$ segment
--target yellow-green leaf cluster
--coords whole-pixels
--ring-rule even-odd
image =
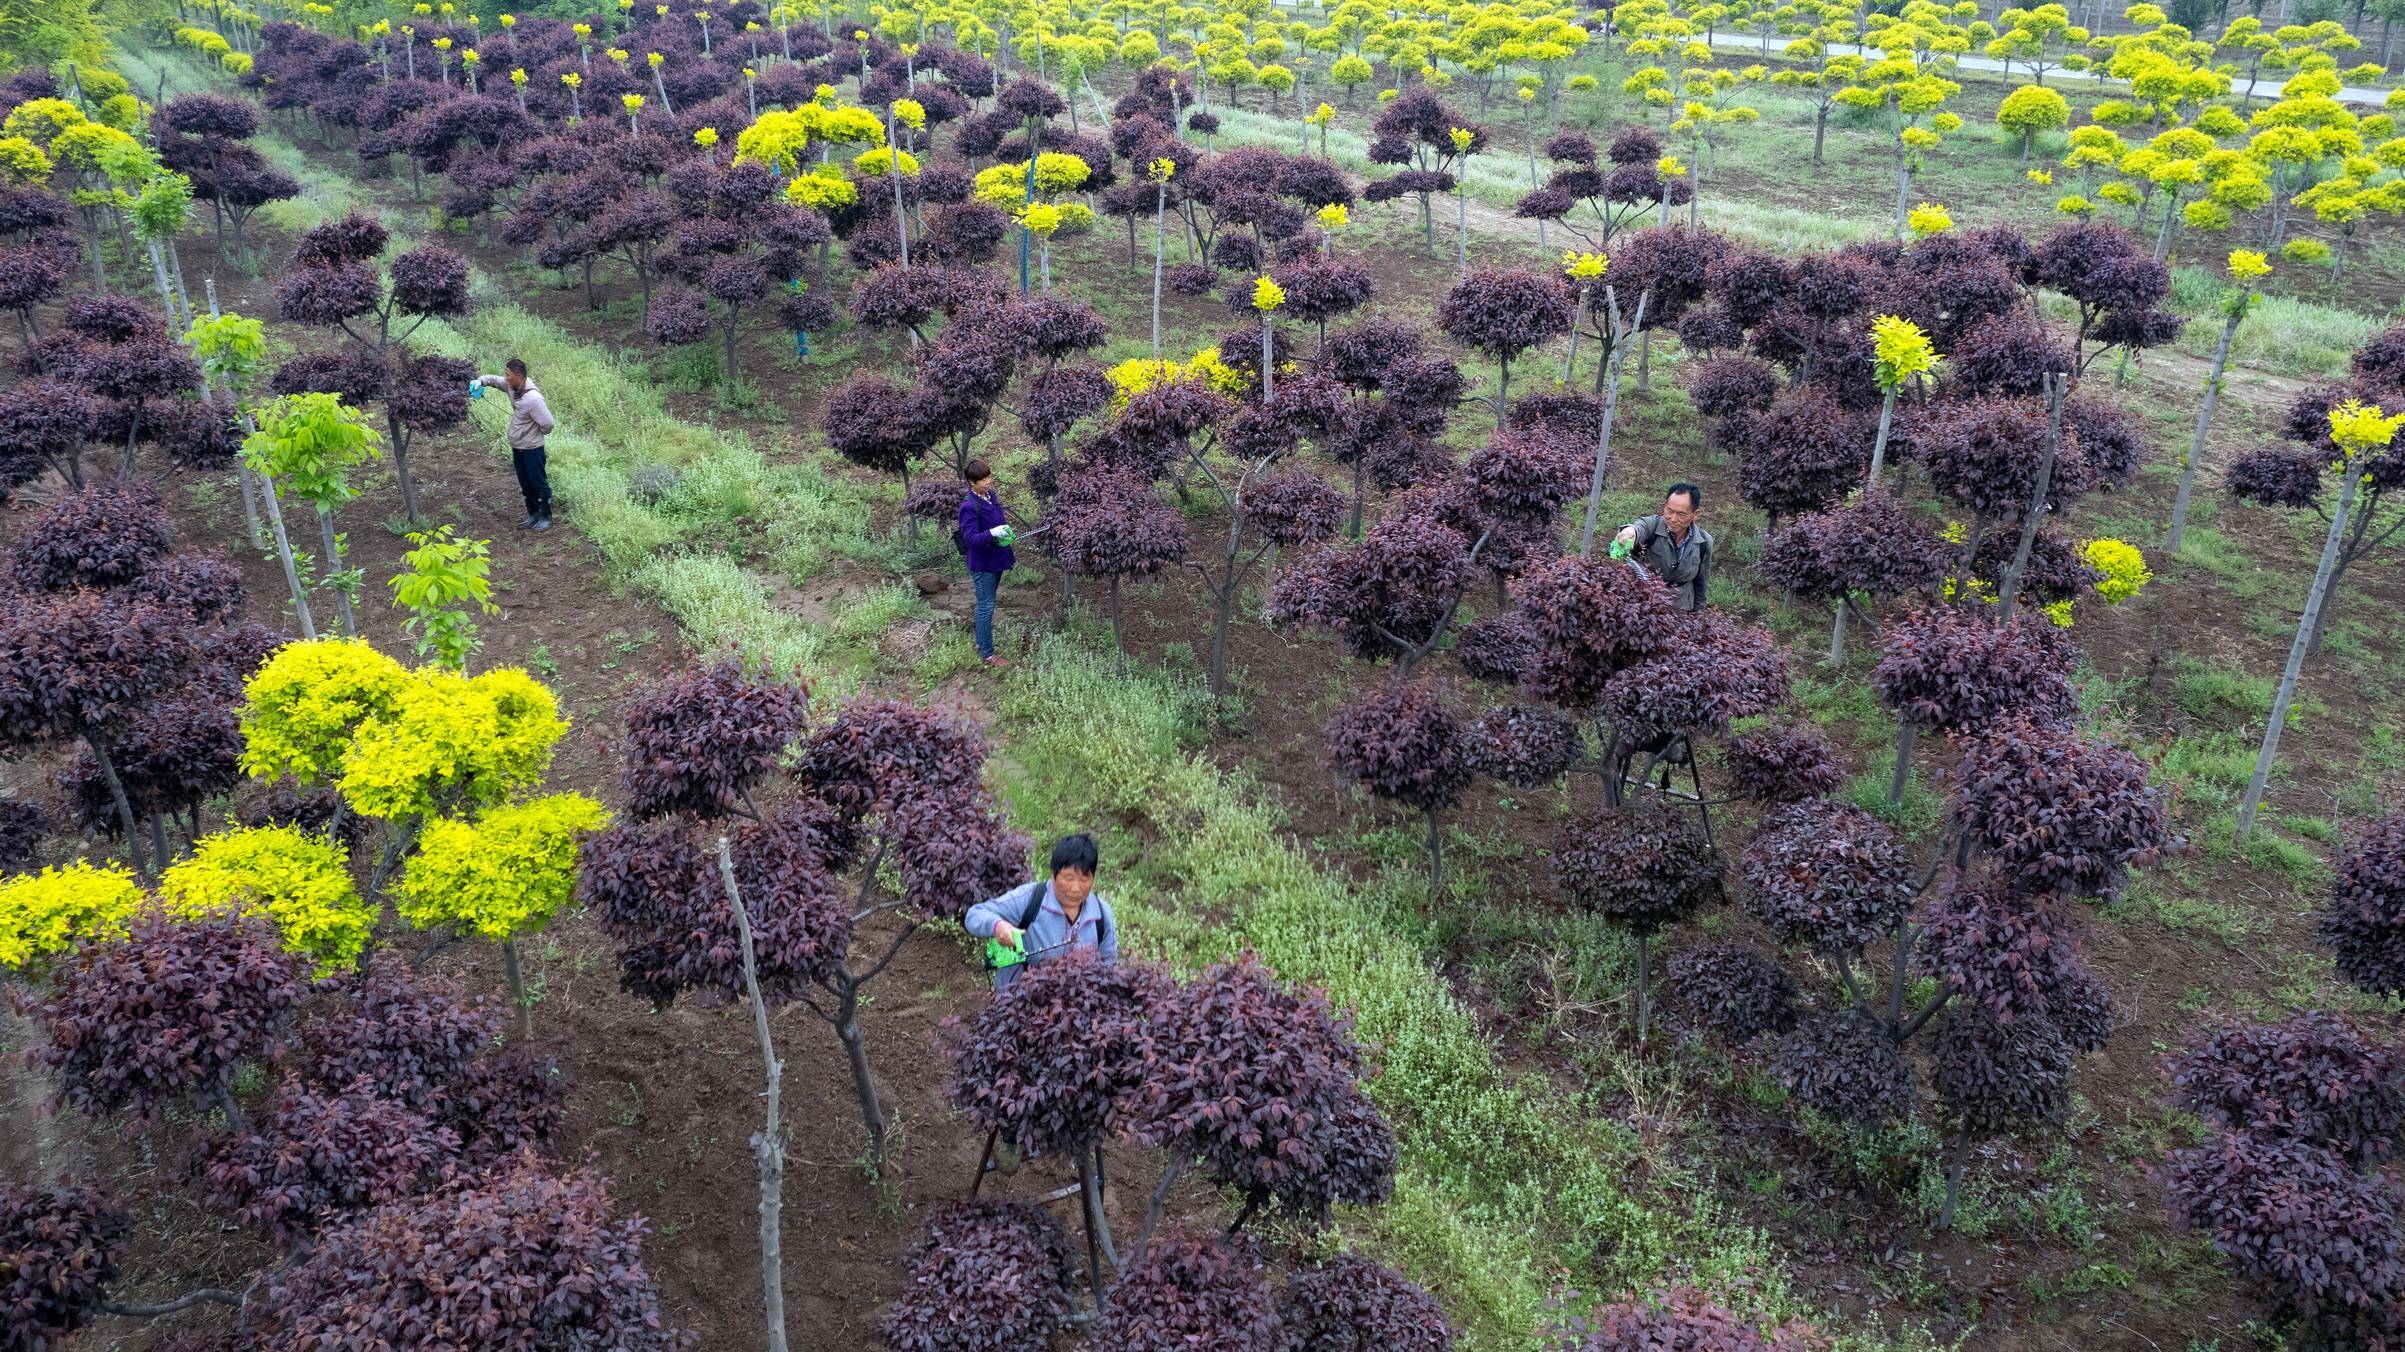
[[[89,942],[124,935],[129,919],[143,904],[142,892],[127,870],[78,862],[0,881],[0,970],[25,974]]]
[[[2099,597],[2107,603],[2118,605],[2141,591],[2153,578],[2142,552],[2137,547],[2119,539],[2101,538],[2089,542],[2082,549],[2082,559],[2103,576],[2094,585]]]
[[[363,950],[376,920],[376,910],[357,895],[343,852],[331,841],[287,825],[229,830],[199,840],[190,858],[168,869],[160,881],[160,897],[169,913],[190,919],[234,914],[262,916],[276,928],[284,949],[316,959],[321,974],[353,965]]]
[[[443,928],[492,942],[506,942],[542,928],[573,894],[579,835],[608,825],[609,815],[600,804],[580,794],[563,793],[490,809],[472,821],[448,819],[429,822],[421,837],[420,848],[394,889],[400,917],[419,929]]]

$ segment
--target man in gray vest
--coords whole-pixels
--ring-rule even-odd
[[[1682,612],[1699,612],[1707,603],[1713,539],[1699,524],[1701,494],[1698,485],[1683,481],[1670,486],[1661,512],[1629,523],[1617,533],[1614,557],[1633,557],[1670,587]]]

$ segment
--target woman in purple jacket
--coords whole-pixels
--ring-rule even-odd
[[[1007,660],[996,655],[993,638],[993,619],[1001,576],[1015,565],[1015,553],[1007,542],[1011,534],[1005,511],[999,502],[991,466],[979,458],[964,466],[969,489],[958,508],[957,537],[975,588],[975,640],[978,653],[989,667],[1008,666]]]

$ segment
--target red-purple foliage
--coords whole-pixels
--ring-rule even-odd
[[[1575,905],[1640,934],[1650,934],[1687,918],[1722,896],[1722,871],[1716,854],[1707,848],[1687,813],[1645,797],[1575,818],[1557,832],[1551,863],[1553,883]]]
[[[1380,681],[1357,700],[1338,707],[1327,727],[1328,749],[1338,780],[1416,811],[1433,814],[1450,808],[1473,778],[1466,730],[1442,689],[1426,681]]]
[[[1882,493],[1867,491],[1846,504],[1797,516],[1773,530],[1764,540],[1760,566],[1766,581],[1806,598],[1828,600],[1849,594],[1878,601],[1935,594],[1952,552],[1917,513]],[[2013,537],[1999,533],[1995,538],[2013,543]]]
[[[2103,578],[2103,573],[2085,561],[2078,546],[2050,527],[2041,526],[2033,540],[2018,586],[2018,596],[2029,605],[2041,606],[2081,598]],[[2000,592],[2004,576],[2010,569],[2019,547],[2019,532],[1998,531],[1984,537],[1971,565],[1971,576]]]
[[[1265,539],[1281,547],[1294,548],[1318,544],[1334,537],[1342,525],[1346,496],[1324,480],[1302,469],[1272,471],[1254,478],[1243,487],[1243,502],[1247,523]]]
[[[1499,519],[1548,526],[1555,511],[1585,490],[1587,450],[1546,423],[1532,428],[1505,428],[1465,460],[1462,476],[1478,509]]]
[[[1057,1220],[1040,1208],[1002,1200],[944,1202],[929,1215],[927,1233],[905,1256],[906,1285],[886,1311],[880,1331],[890,1352],[1013,1352],[1017,1349],[1045,1346],[1074,1310],[1069,1292],[1079,1272],[1070,1237]]]
[[[61,958],[50,974],[49,994],[36,1009],[48,1041],[34,1056],[59,1077],[61,1099],[96,1119],[126,1114],[141,1128],[163,1107],[223,1099],[237,1064],[263,1058],[307,993],[300,959],[279,949],[274,933],[261,922],[245,919],[174,921],[153,914],[135,920],[126,938],[86,945]]]
[[[1455,634],[1454,652],[1465,673],[1475,680],[1506,686],[1518,685],[1527,677],[1534,659],[1534,637],[1517,612],[1486,617],[1459,628]]]
[[[312,267],[373,260],[383,253],[389,237],[384,227],[369,216],[355,210],[343,217],[305,231],[296,242],[294,260],[299,266]]]
[[[1725,418],[1744,413],[1762,413],[1769,409],[1781,390],[1776,370],[1761,358],[1739,354],[1716,355],[1698,364],[1688,384],[1689,397],[1698,415],[1709,418]]]
[[[1960,607],[1934,606],[1905,612],[1890,621],[1881,635],[1881,655],[1871,680],[1883,702],[1921,731],[1952,733],[1974,730],[2002,719],[2014,717],[2057,723],[2070,719],[2078,704],[2068,680],[2076,653],[2052,623],[2024,614],[2001,626],[1990,615]]]
[[[1080,949],[1032,967],[976,1013],[950,1051],[954,1073],[948,1090],[950,1101],[976,1125],[996,1132],[1030,1152],[1056,1156],[1081,1151],[1123,1127],[1140,1102],[1152,1068],[1147,1059],[1149,1029],[1176,991],[1166,974],[1133,961],[1105,964]],[[1035,1029],[1075,1030],[1073,1036],[1028,1036]]]
[[[2405,1234],[2398,1219],[2405,1200],[2388,1177],[2356,1173],[2335,1153],[2309,1142],[2267,1134],[2222,1131],[2198,1146],[2172,1150],[2159,1169],[2174,1217],[2209,1240],[2241,1277],[2261,1288],[2278,1317],[2301,1320],[2303,1333],[2320,1347],[2387,1347],[2402,1335],[2397,1304],[2405,1292]]]
[[[1062,567],[1077,575],[1117,579],[1150,577],[1174,566],[1186,555],[1187,535],[1184,518],[1137,475],[1103,466],[1091,466],[1065,473],[1045,514]]]
[[[1948,1116],[1974,1135],[2001,1132],[2025,1122],[2059,1119],[2067,1105],[2074,1054],[2061,1033],[2043,1016],[2002,1022],[1980,1007],[1950,1007],[1940,1020],[1929,1049],[1931,1085]]]
[[[1935,404],[1920,413],[1913,423],[1912,446],[1938,492],[1988,521],[2017,521],[2033,499],[2047,437],[2047,413],[2042,401],[1987,397]],[[2047,505],[2058,512],[2094,485],[2095,477],[2080,452],[2074,428],[2065,427],[2048,482]]]
[[[1583,1338],[1571,1346],[1571,1352],[1802,1352],[1812,1344],[1802,1332],[1788,1326],[1765,1332],[1719,1305],[1701,1291],[1672,1287],[1647,1300],[1605,1305],[1584,1321]]]
[[[1911,1112],[1915,1080],[1910,1066],[1887,1027],[1849,1013],[1806,1019],[1772,1048],[1771,1073],[1801,1105],[1840,1120],[1867,1126],[1893,1120]]]
[[[1500,705],[1479,717],[1467,731],[1463,749],[1469,770],[1515,787],[1530,788],[1553,782],[1569,769],[1579,748],[1578,728],[1569,719],[1547,708],[1522,704]]]
[[[640,1218],[614,1219],[604,1182],[586,1170],[555,1177],[528,1161],[451,1189],[379,1207],[326,1231],[305,1259],[270,1276],[264,1293],[244,1307],[242,1333],[258,1346],[430,1345],[466,1335],[482,1348],[519,1350],[572,1345],[601,1352],[662,1352],[690,1345],[690,1336],[666,1327],[640,1248],[646,1225]]]
[[[1952,799],[1954,817],[1975,851],[1988,857],[2008,886],[2023,892],[2062,896],[2115,897],[2132,869],[2150,864],[2175,843],[2163,797],[2146,783],[2144,763],[2124,749],[2086,738],[2068,726],[2015,716],[1983,730],[1966,744]]]
[[[2345,1015],[2311,1009],[2275,1023],[2224,1023],[2202,1034],[2169,1061],[2168,1077],[2179,1105],[2225,1128],[2295,1140],[2329,1149],[2357,1167],[2375,1165],[2395,1154],[2399,1129],[2405,1127],[2405,1067],[2394,1048],[2372,1036]]]
[[[754,678],[733,661],[724,661],[666,676],[630,704],[624,768],[628,813],[641,819],[684,813],[703,818],[718,818],[750,808],[749,791],[758,780],[776,769],[779,754],[802,737],[808,709],[807,692],[792,683]]]
[[[1829,799],[1812,799],[1779,808],[1768,814],[1742,856],[1742,906],[1782,943],[1836,951],[1856,950],[1893,932],[1910,911],[1914,890],[1910,867],[1895,831],[1859,807]]]
[[[663,286],[654,293],[644,316],[645,334],[654,342],[668,346],[679,346],[701,342],[711,336],[711,317],[707,302],[700,294],[683,286]]]
[[[1733,721],[1761,714],[1787,699],[1790,689],[1784,650],[1766,630],[1708,612],[1681,617],[1677,633],[1658,654],[1617,672],[1605,685],[1601,707],[1615,718],[1620,737],[1627,742],[1644,742],[1675,734],[1725,731]]]
[[[1707,1029],[1730,1044],[1744,1043],[1764,1033],[1788,1031],[1793,1025],[1803,997],[1792,976],[1779,963],[1738,944],[1715,944],[1686,949],[1672,955],[1665,967],[1665,994],[1667,1007],[1691,1026]]]
[[[1727,743],[1727,765],[1731,791],[1737,796],[1762,804],[1793,803],[1829,794],[1845,782],[1846,771],[1834,747],[1816,730],[1807,725],[1776,725],[1752,729],[1732,736]]]
[[[1294,1276],[1279,1294],[1276,1352],[1451,1352],[1456,1340],[1436,1299],[1389,1266],[1349,1253],[1341,1253]]]
[[[1104,373],[1090,366],[1074,365],[1044,371],[1030,381],[1020,404],[1021,425],[1031,437],[1041,441],[1066,434],[1076,423],[1103,410],[1109,402],[1110,388]]]
[[[811,736],[795,769],[797,778],[827,804],[858,817],[919,797],[952,797],[978,786],[988,743],[980,729],[955,714],[899,700],[859,699],[846,704],[835,717]]]
[[[1273,624],[1304,624],[1333,629],[1359,658],[1375,660],[1397,657],[1428,638],[1445,619],[1470,573],[1470,540],[1446,524],[1409,512],[1388,512],[1355,544],[1317,546],[1278,576],[1269,588],[1268,611]]]
[[[5,547],[9,573],[18,585],[52,592],[78,587],[112,588],[132,583],[159,565],[171,546],[168,523],[157,495],[143,485],[95,484],[60,497],[19,525],[15,538]]]
[[[42,840],[52,829],[50,814],[37,802],[9,798],[0,800],[0,875],[21,871],[36,858]]]
[[[0,1185],[0,1347],[12,1352],[43,1352],[63,1345],[98,1312],[109,1284],[116,1278],[131,1224],[124,1212],[86,1189],[49,1189],[13,1182]]]
[[[1721,439],[1737,457],[1738,491],[1743,500],[1776,519],[1830,507],[1862,483],[1867,471],[1874,430],[1866,414],[1844,408],[1819,386],[1794,386],[1780,392],[1763,414],[1730,416],[1724,424]]]
[[[1463,345],[1507,365],[1534,345],[1567,332],[1572,318],[1572,297],[1552,278],[1528,270],[1479,268],[1450,289],[1438,306],[1439,329]]]
[[[1525,571],[1509,588],[1536,648],[1525,681],[1530,692],[1573,713],[1592,709],[1602,700],[1609,680],[1624,668],[1666,651],[1679,635],[1678,616],[1667,588],[1651,574],[1618,562],[1568,555]]]
[[[591,837],[583,846],[580,887],[587,904],[618,949],[622,988],[664,1008],[685,991],[704,990],[736,995],[744,989],[740,940],[714,852],[705,850],[682,821],[621,822]],[[800,997],[811,983],[827,979],[843,962],[852,937],[852,915],[821,854],[819,823],[804,802],[778,808],[766,823],[744,826],[730,838],[736,876],[753,932],[758,982],[764,997],[779,1003]]]
[[[235,707],[220,696],[197,692],[159,701],[109,740],[110,760],[130,806],[140,819],[154,813],[183,814],[235,789],[243,780],[240,759],[244,746]],[[124,828],[106,779],[88,747],[79,747],[73,759],[52,776],[71,810],[77,830],[116,839]]]
[[[324,1097],[365,1088],[454,1134],[469,1159],[480,1163],[527,1151],[549,1153],[564,1115],[565,1075],[524,1048],[502,1046],[505,1017],[483,1001],[467,999],[453,981],[414,975],[398,955],[384,949],[371,955],[358,971],[341,979],[341,1003],[313,1011],[302,1023],[293,1064],[295,1081]]]
[[[2316,930],[2318,939],[2333,950],[2337,971],[2356,987],[2378,996],[2405,990],[2405,812],[2392,811],[2363,828],[2339,853],[2331,894],[2319,911]]]
[[[1198,1163],[1207,1178],[1244,1196],[1249,1206],[1271,1206],[1311,1226],[1325,1226],[1335,1205],[1371,1205],[1384,1200],[1392,1187],[1398,1152],[1392,1130],[1358,1085],[1362,1057],[1347,1025],[1316,989],[1290,990],[1248,953],[1232,963],[1217,964],[1177,992],[1152,1025],[1151,1068],[1131,1115],[1142,1138]]]
[[[1277,1346],[1277,1312],[1257,1254],[1249,1243],[1237,1238],[1195,1237],[1181,1229],[1165,1227],[1110,1289],[1098,1329],[1098,1342],[1118,1352],[1256,1352]]]
[[[287,1088],[272,1112],[246,1130],[231,1131],[208,1143],[196,1168],[207,1202],[289,1248],[300,1248],[322,1227],[346,1215],[407,1198],[447,1174],[458,1162],[460,1144],[455,1134],[377,1093],[364,1081],[341,1094],[321,1096],[300,1088]]]
[[[2266,448],[2243,453],[2231,462],[2226,473],[2225,486],[2234,497],[2263,506],[2295,508],[2309,507],[2319,500],[2322,490],[2322,477],[2331,457],[2321,451]]]
[[[2011,1024],[2052,1017],[2058,993],[2080,990],[2077,974],[2082,968],[2066,926],[2046,899],[2020,894],[1989,882],[1959,880],[1931,900],[1923,917],[1914,957],[1916,969],[1933,977],[1956,1000],[1975,1005],[2000,1023]]]
[[[385,364],[353,346],[298,356],[274,369],[268,385],[271,394],[330,393],[340,395],[347,404],[363,405],[383,397],[391,374]]]

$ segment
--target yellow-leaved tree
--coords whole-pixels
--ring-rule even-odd
[[[382,846],[360,905],[371,923],[387,879],[406,863],[407,873],[396,891],[403,918],[418,926],[502,943],[522,1034],[526,1026],[525,986],[516,943],[545,924],[573,890],[576,836],[607,821],[599,806],[574,794],[534,798],[568,725],[551,690],[519,668],[501,668],[470,675],[438,663],[411,669],[359,641],[325,640],[290,644],[271,656],[246,686],[244,767],[255,776],[288,776],[304,785],[329,786],[339,792],[339,810],[378,822]],[[273,905],[260,905],[283,924]]]
[[[158,893],[168,913],[191,920],[233,915],[257,916],[272,924],[286,950],[313,958],[321,976],[354,965],[368,944],[377,911],[357,893],[343,850],[332,839],[288,825],[232,829],[200,839],[190,857],[165,871]]]
[[[500,945],[519,1037],[531,1035],[531,1008],[520,957],[519,940],[544,928],[574,894],[579,836],[608,825],[610,815],[600,804],[578,793],[563,793],[491,808],[472,820],[446,819],[430,822],[421,833],[419,849],[394,888],[400,917],[420,929],[442,929]]]

